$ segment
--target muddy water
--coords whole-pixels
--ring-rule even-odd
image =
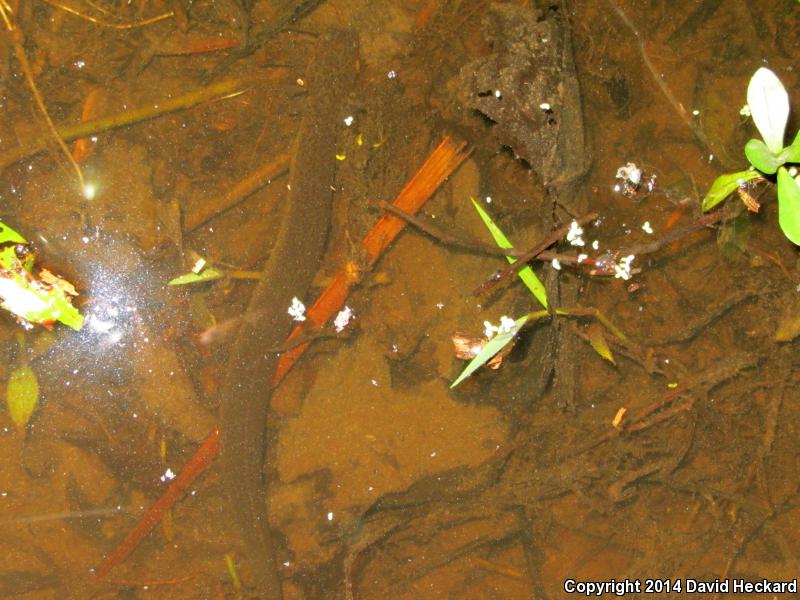
[[[516,282],[476,299],[470,292],[501,265],[497,259],[458,249],[411,230],[403,235],[348,301],[357,317],[347,338],[318,341],[270,399],[274,424],[265,446],[269,518],[284,598],[559,598],[565,579],[732,578],[784,580],[796,577],[797,444],[795,345],[774,343],[774,332],[796,303],[796,252],[778,231],[775,192],[766,187],[758,215],[741,215],[719,230],[700,232],[634,262],[641,271],[628,281],[536,265],[547,286],[573,286],[581,307],[596,307],[634,342],[613,347],[615,366],[596,355],[584,340],[590,320],[544,323],[527,331],[499,370],[479,372],[454,391],[447,388],[464,364],[452,357],[449,336],[458,330],[480,335],[485,322],[534,310],[536,301]],[[219,73],[220,41],[243,44],[245,14],[238,3],[193,3],[186,22],[173,17],[131,30],[102,27],[96,19],[133,23],[175,8],[171,1],[140,7],[81,4],[95,23],[44,4],[22,4],[15,12],[44,101],[57,125],[74,123],[95,88],[97,117],[156,103],[198,88],[210,76],[251,77],[246,93],[98,135],[81,167],[99,191],[92,202],[82,198],[56,147],[4,169],[1,216],[38,245],[41,260],[77,284],[82,312],[93,317],[95,329],[26,333],[31,362],[42,384],[42,403],[22,434],[2,411],[0,435],[0,594],[47,598],[156,594],[166,598],[239,597],[224,558],[230,554],[248,597],[255,588],[244,539],[230,523],[229,481],[214,463],[158,529],[102,584],[87,577],[159,494],[217,420],[218,383],[226,378],[229,341],[198,347],[194,337],[211,323],[241,315],[254,286],[246,280],[226,279],[194,289],[170,289],[164,283],[191,266],[190,249],[224,268],[260,269],[269,255],[287,182],[280,177],[193,232],[181,225],[262,163],[289,150],[309,99],[304,78],[320,32],[347,26],[359,34],[360,72],[353,91],[340,99],[353,124],[337,123],[333,224],[328,249],[307,304],[346,260],[358,261],[357,242],[378,216],[372,200],[393,198],[445,131],[468,140],[474,153],[424,209],[436,226],[468,238],[489,241],[467,198],[493,199],[487,207],[515,244],[532,246],[571,203],[553,203],[541,179],[465,101],[462,69],[499,51],[504,46],[487,35],[487,2],[434,3],[326,2]],[[718,173],[745,167],[740,147],[754,132],[739,114],[749,74],[766,61],[799,104],[793,58],[798,51],[797,2],[577,2],[559,8],[568,18],[582,100],[588,168],[575,199],[602,217],[585,235],[603,250],[634,246],[694,222],[700,196]],[[34,105],[15,60],[3,61],[3,150],[40,132]],[[655,191],[627,196],[614,191],[616,170],[629,161],[641,166]],[[292,13],[281,3],[254,3],[250,40]],[[21,358],[11,317],[3,317],[0,327],[4,382]],[[632,420],[627,435],[614,435],[610,423],[622,407]],[[560,400],[565,385],[573,391],[571,404]]]

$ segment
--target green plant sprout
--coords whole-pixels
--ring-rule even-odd
[[[519,276],[524,283],[543,307],[543,308],[548,309],[548,302],[546,289],[544,285],[531,268],[530,266],[525,266],[518,271]],[[489,215],[474,198],[471,198],[471,202],[499,248],[506,249],[514,248],[503,232],[494,222]],[[507,259],[510,264],[516,263],[516,258],[508,256]]]
[[[795,165],[800,162],[800,130],[796,133],[793,141],[789,146],[784,146],[785,131],[789,113],[789,99],[786,90],[776,75],[769,69],[762,67],[757,70],[750,80],[747,92],[747,103],[751,117],[762,138],[749,140],[743,150],[751,166],[748,170],[720,175],[714,182],[702,202],[702,211],[708,211],[749,181],[766,176],[776,176],[779,214],[779,224],[785,236],[796,245],[800,245],[800,183]]]
[[[627,337],[598,310],[594,308],[556,309],[551,313],[548,308],[546,288],[530,267],[526,266],[517,271],[519,276],[544,309],[526,314],[514,320],[503,318],[499,327],[494,327],[487,323],[487,336],[491,329],[495,333],[476,349],[474,356],[450,386],[451,390],[481,367],[487,364],[496,355],[512,342],[525,325],[554,315],[573,317],[592,317],[603,326],[613,335],[623,342],[628,342]],[[514,247],[490,216],[475,199],[471,198],[473,205],[498,246],[506,250]],[[589,340],[592,347],[603,359],[615,364],[615,360],[601,333],[590,333]],[[506,257],[511,264],[517,260],[513,257]]]
[[[238,270],[234,269],[226,270],[220,269],[208,264],[204,258],[196,256],[194,265],[189,272],[174,278],[168,282],[168,285],[173,286],[196,284],[204,283],[217,280],[226,277],[230,279],[243,279],[256,280],[261,278],[261,272]]]
[[[19,322],[26,328],[31,328],[34,323],[41,324],[49,329],[57,320],[77,331],[82,328],[84,318],[71,302],[71,297],[78,296],[75,288],[67,281],[43,268],[35,271],[35,254],[30,248],[26,239],[6,224],[0,222],[0,306],[14,314]]]

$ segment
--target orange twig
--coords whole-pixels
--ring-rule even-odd
[[[217,455],[219,450],[219,429],[217,425],[167,489],[128,535],[102,563],[95,573],[95,578],[102,578],[116,566],[122,563],[143,538],[155,527],[164,515]],[[429,157],[420,169],[393,201],[393,205],[410,214],[416,213],[445,179],[459,166],[468,155],[464,144],[457,144],[446,137]],[[350,267],[344,267],[308,312],[304,327],[295,329],[286,341],[311,328],[319,328],[343,306],[350,289],[359,279],[358,273]],[[385,215],[373,227],[362,242],[370,266],[374,264],[388,246],[397,236],[406,224],[403,220],[392,215]],[[300,356],[307,344],[289,350],[281,356],[274,382],[279,382]]]
[[[415,214],[425,203],[446,178],[459,166],[468,155],[464,144],[456,144],[449,137],[445,137],[395,199],[392,205],[409,214]],[[342,308],[352,286],[358,281],[360,270],[352,265],[346,265],[323,292],[307,313],[307,321],[293,330],[288,339],[291,340],[302,333],[321,328],[328,320]],[[394,215],[386,214],[375,224],[362,241],[369,267],[373,265],[406,225],[406,221]],[[308,347],[307,343],[295,347],[281,355],[273,381],[274,385],[279,383]]]
[[[93,87],[87,95],[85,100],[80,118],[81,122],[86,122],[96,118],[98,103],[101,91],[100,87]],[[86,160],[93,151],[94,145],[90,138],[84,137],[78,139],[73,143],[72,156],[76,162],[80,163]]]
[[[140,520],[138,524],[128,535],[101,564],[95,573],[95,578],[102,578],[109,573],[111,569],[123,562],[130,553],[149,532],[157,525],[164,515],[175,503],[217,455],[219,450],[219,426],[214,429],[157,501],[150,508]]]

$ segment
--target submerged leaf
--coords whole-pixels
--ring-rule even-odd
[[[773,339],[778,342],[789,342],[796,338],[800,333],[800,312],[793,303],[785,312],[780,320]]]
[[[471,360],[456,379],[450,386],[451,389],[455,387],[479,368],[485,364],[496,354],[512,341],[524,324],[537,313],[527,314],[515,321],[513,326],[507,331],[499,333],[489,340],[476,356]]]
[[[591,346],[600,357],[616,365],[614,357],[605,337],[603,327],[597,323],[593,323],[589,325],[588,332],[588,338]]]
[[[532,270],[530,266],[525,266],[518,271],[519,276],[538,301],[544,308],[548,307],[547,295],[545,286]],[[496,244],[501,248],[513,248],[513,246],[503,232],[494,222],[489,215],[474,198],[470,198],[473,204],[480,217],[490,232]],[[517,259],[513,257],[506,257],[509,263],[514,264]]]
[[[212,267],[208,266],[199,273],[190,272],[181,276],[175,278],[168,282],[168,285],[183,285],[207,282],[218,279],[224,276],[224,273]]]
[[[784,135],[789,113],[789,101],[787,92],[777,76],[769,69],[761,66],[752,77],[749,83],[747,93],[747,100],[753,120],[767,147],[776,156],[783,148]]]
[[[12,420],[19,430],[23,430],[27,425],[38,404],[39,396],[39,388],[37,376],[29,366],[25,366],[15,369],[11,374],[7,388],[7,406]]]

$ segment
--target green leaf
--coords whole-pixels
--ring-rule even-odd
[[[224,273],[212,267],[208,266],[199,273],[191,272],[175,278],[169,281],[168,285],[183,285],[201,283],[215,280],[224,276]]]
[[[746,143],[744,151],[747,158],[753,167],[766,174],[774,174],[779,166],[783,165],[781,158],[772,153],[765,143],[760,140],[752,139]]]
[[[451,385],[451,389],[455,387],[479,368],[485,364],[496,354],[512,341],[524,324],[537,313],[527,314],[516,320],[509,331],[496,334],[493,338],[489,340],[479,353],[470,361]]]
[[[778,168],[777,183],[779,211],[779,224],[786,237],[796,245],[800,245],[800,186],[790,174],[785,167]]]
[[[525,266],[518,271],[519,276],[534,296],[544,308],[548,307],[547,293],[544,285],[531,268],[530,266]],[[498,247],[505,249],[514,247],[502,231],[494,222],[489,215],[474,198],[471,198],[473,205],[492,236]],[[508,262],[512,264],[516,262],[516,258],[512,257],[506,257]]]
[[[591,346],[600,357],[615,365],[616,363],[611,350],[606,340],[602,326],[598,323],[591,323],[587,332],[589,342]]]
[[[4,223],[0,222],[0,245],[9,242],[26,244],[27,240],[14,230],[10,227]]]
[[[738,188],[741,184],[754,179],[761,175],[753,169],[745,171],[721,175],[715,180],[703,200],[702,207],[702,211],[708,211],[726,198]]]
[[[63,286],[53,285],[46,285],[18,266],[15,270],[0,270],[0,306],[21,318],[31,323],[40,323],[48,326],[54,322],[61,322],[76,330],[80,330],[83,324],[83,317],[73,305]],[[51,281],[60,280],[53,275]],[[61,280],[67,287],[69,284]]]
[[[789,113],[789,101],[787,92],[778,78],[771,70],[761,66],[752,77],[749,83],[747,93],[747,100],[753,120],[767,147],[775,156],[783,149],[784,134]]]
[[[12,420],[20,431],[26,427],[38,404],[39,396],[39,389],[38,380],[34,371],[28,365],[14,370],[11,374],[7,387],[7,406]]]
[[[49,307],[41,313],[32,319],[27,319],[37,323],[56,321],[66,325],[76,331],[80,331],[84,322],[84,317],[80,313],[77,308],[72,305],[69,297],[63,294],[51,292],[51,302]]]
[[[792,143],[781,151],[779,157],[783,162],[783,164],[788,163],[800,163],[800,130],[799,130]]]

